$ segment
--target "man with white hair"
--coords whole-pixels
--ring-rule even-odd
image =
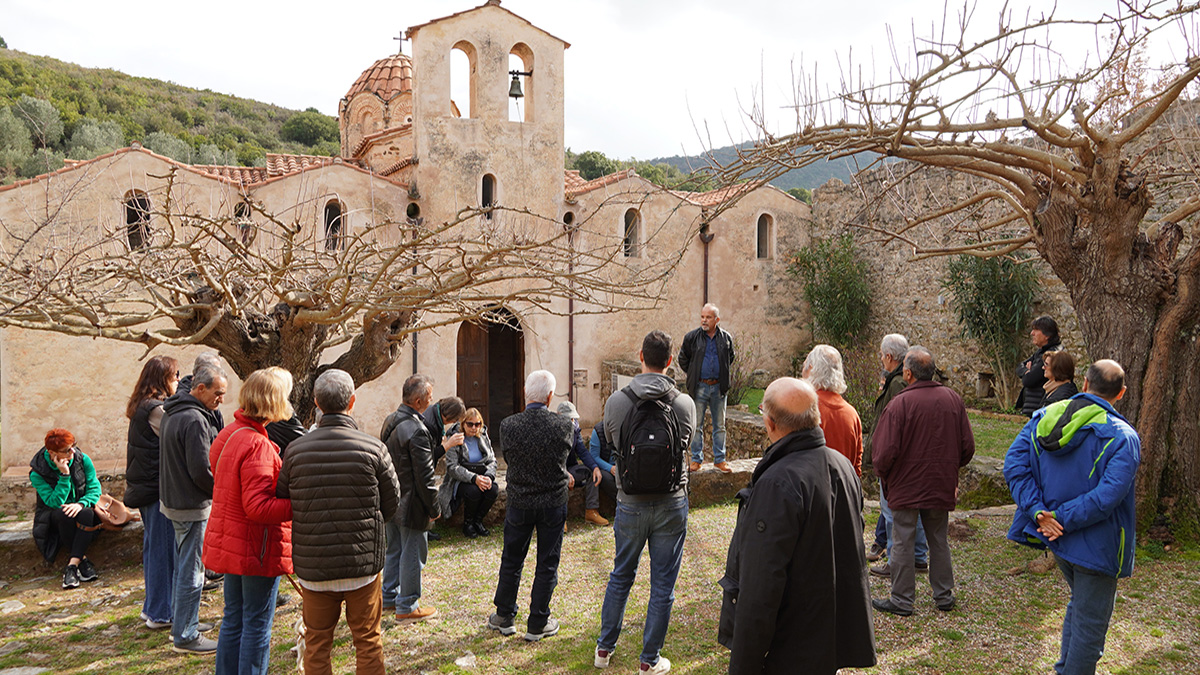
[[[826,446],[844,454],[854,467],[856,474],[861,477],[863,441],[861,420],[855,408],[846,402],[842,395],[847,389],[840,353],[831,345],[819,344],[812,349],[804,362],[802,375],[817,391],[820,414],[820,426],[824,434]]]
[[[507,491],[503,549],[494,601],[497,610],[487,620],[488,627],[506,636],[517,632],[514,623],[521,573],[533,534],[537,532],[537,556],[525,637],[526,641],[535,641],[557,634],[560,624],[550,613],[550,603],[557,580],[557,572],[567,508],[569,474],[566,468],[566,459],[572,447],[575,433],[572,420],[549,409],[556,384],[554,374],[538,369],[527,376],[524,387],[525,410],[505,418],[500,425],[500,438],[507,467]]]

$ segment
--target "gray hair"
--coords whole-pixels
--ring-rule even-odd
[[[814,347],[806,357],[803,367],[804,371],[809,371],[806,378],[814,388],[827,390],[841,395],[848,389],[845,380],[842,360],[839,352],[830,345],[821,344]]]
[[[526,403],[537,402],[545,402],[553,393],[556,386],[556,378],[552,373],[546,370],[538,370],[530,373],[525,380],[524,389],[524,397]]]
[[[342,413],[346,411],[354,394],[355,390],[353,379],[348,372],[338,369],[328,369],[317,378],[314,384],[314,398],[321,411],[325,413]]]
[[[221,370],[222,366],[219,354],[216,352],[203,352],[196,357],[193,364],[193,373],[205,367]]]
[[[202,366],[195,369],[192,376],[192,385],[193,389],[197,386],[203,385],[207,388],[213,386],[218,379],[228,380],[226,373],[220,367]]]
[[[714,316],[720,318],[720,313],[719,309],[715,304],[711,303],[706,303],[702,308],[702,312],[705,310],[712,310]]]
[[[932,380],[936,372],[936,368],[932,354],[927,349],[922,346],[913,346],[904,354],[903,367],[909,370],[915,379],[921,381],[927,381]]]
[[[420,400],[427,395],[431,395],[432,379],[424,374],[416,373],[407,378],[404,383],[402,389],[402,395],[403,403],[410,405]]]
[[[880,350],[881,355],[889,356],[894,360],[898,362],[902,362],[905,354],[909,348],[909,344],[905,336],[897,333],[893,333],[884,336],[881,341]]]

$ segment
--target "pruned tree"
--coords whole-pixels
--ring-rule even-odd
[[[1003,256],[1025,248],[1037,252],[1069,290],[1091,359],[1114,358],[1125,366],[1129,391],[1117,407],[1138,427],[1144,446],[1137,492],[1143,525],[1165,515],[1194,537],[1200,530],[1200,388],[1194,381],[1200,366],[1200,247],[1196,214],[1200,209],[1200,142],[1196,135],[1197,103],[1186,95],[1200,75],[1200,4],[1175,0],[1121,0],[1109,14],[1084,18],[1060,16],[1057,9],[1015,17],[1007,8],[996,25],[977,16],[971,3],[924,38],[915,36],[909,57],[892,41],[893,74],[876,79],[855,63],[842,64],[837,90],[826,96],[815,78],[801,74],[797,84],[795,133],[772,136],[761,114],[752,112],[763,140],[720,171],[726,180],[764,179],[821,159],[866,155],[877,159],[856,181],[872,211],[850,224],[911,246],[914,258],[952,254]],[[1144,46],[1169,35],[1175,42],[1175,63],[1164,67],[1150,88],[1129,88]],[[957,190],[926,191],[917,199],[907,199],[912,181],[932,174]],[[1081,44],[1064,42],[1070,32],[1085,32],[1095,49],[1088,65],[1071,66]],[[985,24],[996,29],[980,36],[977,29]]]
[[[621,254],[620,237],[587,217],[565,226],[555,218],[499,205],[464,209],[445,222],[428,222],[421,217],[374,223],[317,240],[311,226],[280,218],[255,202],[237,209],[235,217],[214,216],[206,195],[190,194],[173,168],[148,195],[145,204],[162,205],[135,222],[103,223],[85,208],[76,216],[71,202],[87,192],[86,171],[44,178],[45,192],[30,200],[21,219],[0,222],[0,326],[137,343],[146,347],[204,345],[216,349],[240,377],[267,366],[283,366],[295,376],[294,404],[302,420],[312,418],[312,386],[327,350],[342,349],[331,365],[351,373],[357,385],[380,377],[399,356],[403,342],[416,331],[500,316],[500,309],[561,315],[573,299],[575,314],[654,307],[686,247],[687,227],[674,240],[665,233],[676,228],[648,227],[646,245],[655,252],[632,263]],[[613,199],[635,202],[650,197],[646,194],[620,194]]]

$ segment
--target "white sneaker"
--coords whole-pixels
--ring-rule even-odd
[[[653,666],[642,662],[639,667],[639,673],[642,675],[656,675],[669,672],[671,668],[671,662],[665,657],[660,656],[658,662]]]
[[[615,650],[604,650],[598,647],[596,647],[594,655],[594,666],[597,668],[606,668],[610,665],[610,661]]]

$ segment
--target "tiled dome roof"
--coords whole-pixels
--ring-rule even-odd
[[[389,101],[400,92],[411,91],[413,83],[413,73],[412,62],[409,56],[401,54],[395,54],[379,60],[361,74],[345,95],[346,101],[363,91],[374,93],[385,101]]]

